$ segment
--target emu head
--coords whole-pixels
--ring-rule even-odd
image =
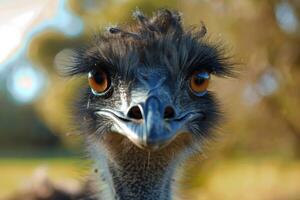
[[[158,151],[171,146],[180,145],[186,149],[193,150],[210,135],[210,130],[217,125],[220,114],[217,103],[209,87],[210,77],[214,75],[221,76],[231,75],[230,67],[219,46],[206,41],[204,36],[206,32],[205,26],[198,30],[194,28],[187,30],[183,28],[180,15],[176,12],[165,10],[159,10],[153,17],[148,18],[138,11],[134,12],[135,24],[122,27],[111,27],[105,32],[96,35],[92,43],[78,50],[73,58],[73,65],[67,69],[70,75],[85,74],[87,86],[84,88],[77,106],[77,116],[83,130],[94,138],[105,141],[103,138],[119,138],[120,143],[114,145],[121,145],[121,141],[142,151]]]

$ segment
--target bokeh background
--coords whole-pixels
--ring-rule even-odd
[[[149,15],[158,8],[165,7],[179,10],[183,15],[185,25],[200,26],[200,20],[206,24],[209,40],[223,42],[238,64],[239,78],[222,80],[218,78],[214,78],[210,89],[214,91],[222,102],[226,118],[223,122],[218,139],[210,144],[201,159],[195,159],[192,165],[187,166],[182,180],[184,199],[215,200],[300,200],[300,194],[300,36],[300,1],[296,0],[168,0],[164,1],[156,0],[68,0],[0,0],[0,191],[0,199],[4,199],[18,191],[27,189],[47,178],[71,190],[79,186],[83,176],[88,173],[89,163],[81,159],[84,157],[82,141],[72,129],[72,123],[70,119],[70,106],[79,81],[60,77],[54,63],[56,55],[65,49],[77,47],[88,41],[93,33],[103,29],[108,25],[122,23],[133,20],[132,11],[138,8]]]

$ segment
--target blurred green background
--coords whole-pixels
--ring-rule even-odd
[[[210,89],[215,91],[221,102],[226,116],[217,140],[210,143],[201,159],[192,159],[191,165],[187,165],[182,181],[183,199],[216,200],[234,200],[239,199],[248,200],[300,200],[300,194],[300,53],[300,1],[296,0],[171,0],[164,1],[154,0],[114,0],[110,1],[100,0],[44,0],[1,0],[0,5],[0,171],[0,200],[23,188],[35,177],[45,173],[52,181],[68,183],[74,188],[88,171],[88,163],[81,160],[84,156],[82,141],[72,129],[72,123],[70,119],[70,106],[79,81],[59,77],[54,62],[56,55],[64,49],[77,47],[88,41],[95,32],[102,30],[108,25],[133,21],[132,11],[138,8],[148,15],[160,7],[176,9],[182,12],[185,26],[199,27],[202,20],[208,29],[208,40],[223,42],[234,59],[239,65],[240,76],[236,79],[222,79],[214,78]]]

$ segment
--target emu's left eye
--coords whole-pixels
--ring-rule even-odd
[[[107,73],[105,71],[101,70],[93,70],[88,73],[88,82],[91,88],[93,93],[96,95],[101,95],[106,93],[110,87],[110,80]]]
[[[190,79],[190,88],[194,94],[196,94],[198,96],[202,96],[206,94],[209,83],[210,78],[210,74],[206,71],[197,71],[193,73]]]

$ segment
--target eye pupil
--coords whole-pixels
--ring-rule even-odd
[[[105,76],[104,72],[95,72],[93,75],[94,79],[97,84],[103,84],[105,82],[106,74]]]
[[[205,79],[201,77],[196,76],[194,79],[194,83],[197,85],[200,85],[204,83],[206,79]]]

